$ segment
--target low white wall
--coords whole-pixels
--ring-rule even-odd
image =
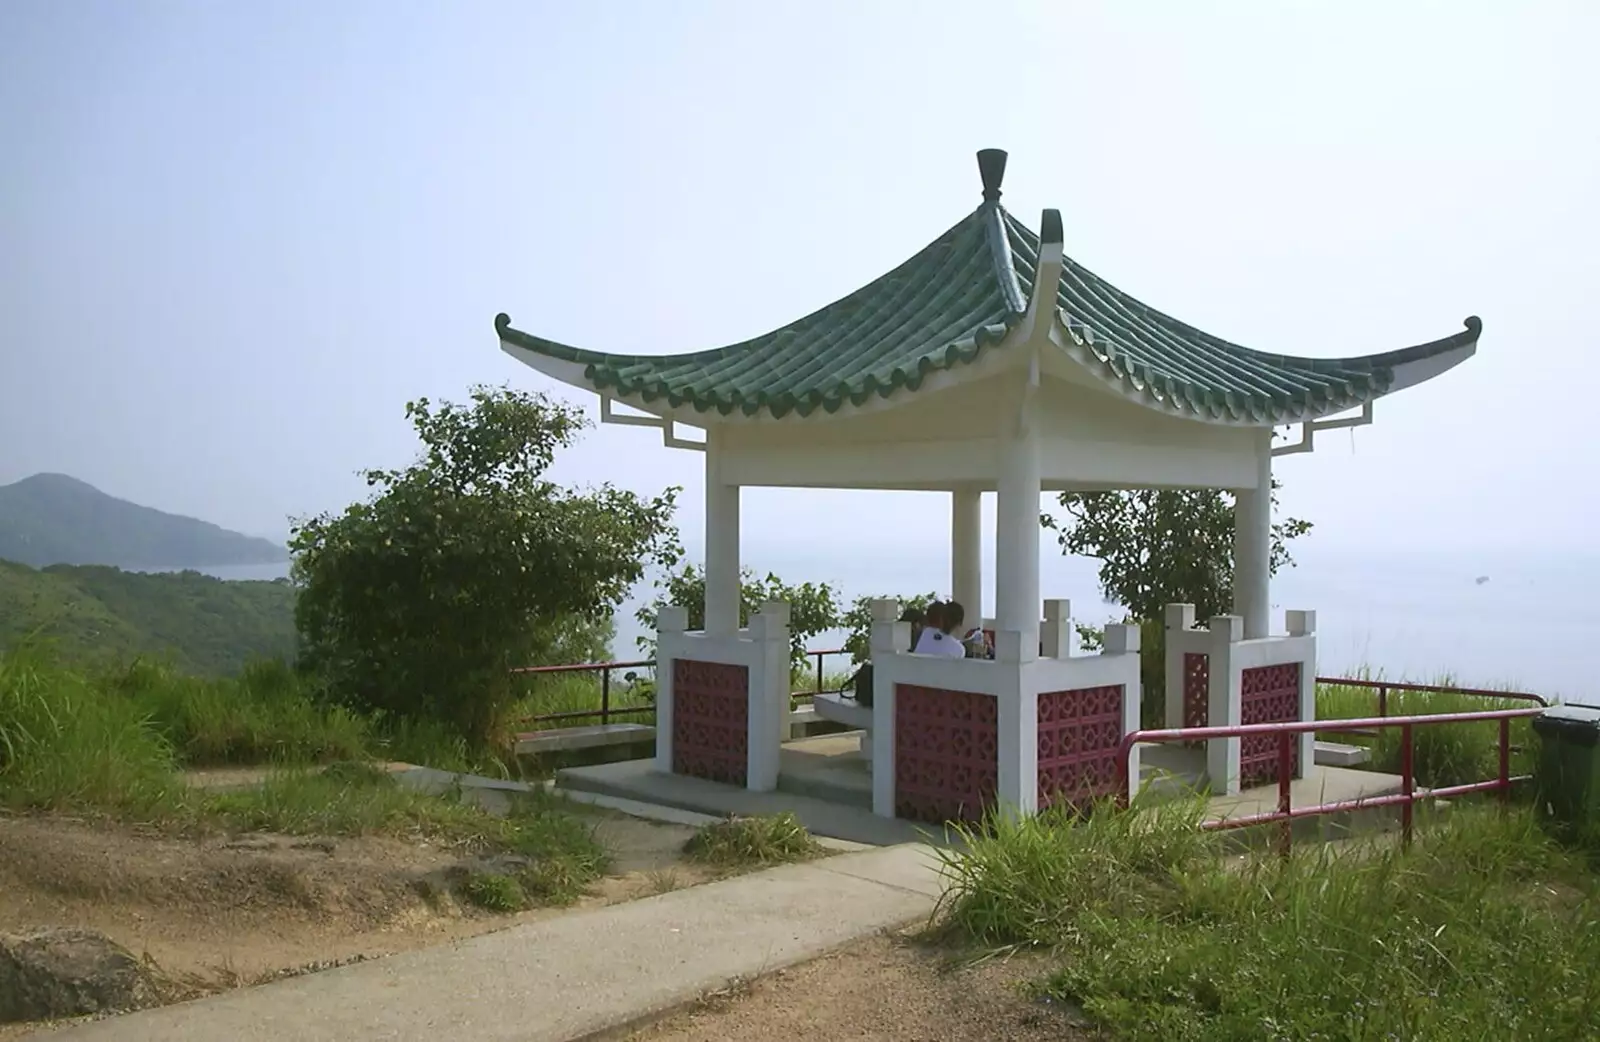
[[[750,621],[749,626],[733,635],[713,636],[701,631],[686,631],[687,610],[680,606],[663,606],[657,619],[656,760],[658,770],[672,774],[674,762],[674,664],[677,659],[743,666],[748,670],[747,713],[746,788],[752,791],[775,791],[777,784],[781,743],[788,737],[790,690],[789,606],[783,602],[767,602]]]
[[[1039,656],[1037,648],[1024,648],[1021,632],[996,632],[994,661],[909,654],[910,624],[896,622],[900,608],[894,600],[873,603],[872,657],[874,678],[873,713],[873,808],[879,816],[894,817],[896,810],[896,692],[900,684],[976,694],[996,699],[996,798],[1000,806],[1014,813],[1030,814],[1038,810],[1038,700],[1040,694],[1116,685],[1123,689],[1122,735],[1138,729],[1140,696],[1139,635],[1136,627],[1108,626],[1106,651],[1096,656],[1071,656],[1072,632],[1068,601],[1046,601],[1041,643],[1058,656]]]
[[[1242,721],[1243,672],[1250,668],[1299,664],[1299,721],[1314,721],[1316,660],[1315,611],[1286,611],[1287,635],[1243,640],[1243,619],[1235,615],[1214,616],[1203,629],[1195,629],[1193,605],[1171,603],[1166,607],[1164,660],[1166,725],[1170,728],[1184,727],[1184,657],[1190,653],[1204,654],[1208,661],[1207,727],[1238,726]],[[1241,785],[1240,768],[1241,738],[1212,739],[1207,743],[1206,764],[1212,790],[1220,794],[1238,794]],[[1310,732],[1296,737],[1299,744],[1297,776],[1304,777],[1314,762],[1315,734]]]

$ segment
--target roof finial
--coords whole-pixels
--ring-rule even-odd
[[[977,156],[983,187],[983,199],[988,202],[998,201],[1001,195],[1001,189],[1007,158],[1007,152],[1000,149],[983,149],[978,152]]]

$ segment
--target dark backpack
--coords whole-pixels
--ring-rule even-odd
[[[850,680],[850,686],[853,692],[853,696],[858,705],[871,708],[873,701],[873,665],[869,662],[862,665]]]

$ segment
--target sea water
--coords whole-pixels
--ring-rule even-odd
[[[1600,558],[1543,551],[1450,551],[1335,548],[1308,540],[1294,549],[1298,566],[1281,571],[1272,581],[1273,632],[1282,632],[1284,608],[1316,610],[1321,675],[1345,675],[1364,670],[1390,679],[1429,682],[1449,678],[1458,686],[1507,686],[1588,703],[1600,702],[1600,606],[1590,599],[1600,582]],[[844,545],[823,552],[811,546],[748,546],[747,563],[791,582],[827,582],[848,600],[862,595],[948,593],[948,565],[922,547],[854,554]],[[1065,557],[1047,547],[1041,551],[1041,596],[1071,598],[1075,618],[1096,624],[1121,616],[1117,607],[1101,600],[1094,560]],[[645,580],[618,610],[614,656],[624,660],[639,657],[638,638],[647,635],[635,617],[638,607],[654,597],[651,581]],[[205,569],[224,579],[272,579],[287,576],[287,564]],[[838,647],[844,635],[837,632],[814,637],[811,647]],[[987,605],[993,606],[992,548],[985,553]]]

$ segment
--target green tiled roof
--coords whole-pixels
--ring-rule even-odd
[[[998,344],[1023,317],[1032,288],[1041,239],[999,204],[998,173],[986,167],[984,204],[900,266],[833,304],[761,337],[714,350],[670,356],[593,353],[512,329],[508,315],[496,316],[496,329],[504,345],[583,367],[583,378],[595,391],[619,398],[731,414],[811,415],[918,389],[930,373],[964,367]],[[1443,340],[1381,355],[1329,360],[1257,352],[1211,336],[1136,301],[1070,259],[1065,260],[1057,296],[1057,316],[1070,356],[1114,388],[1153,408],[1216,422],[1265,424],[1312,418],[1356,407],[1390,390],[1396,367],[1474,344],[1482,328],[1476,317],[1467,319],[1465,331]]]

